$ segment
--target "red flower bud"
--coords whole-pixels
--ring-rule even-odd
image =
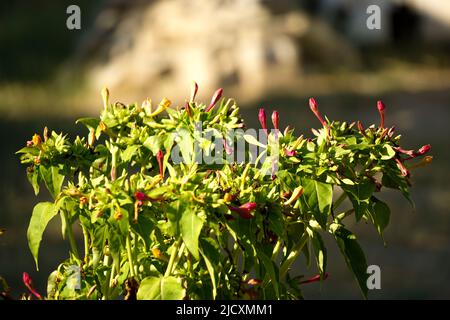
[[[285,147],[284,151],[286,155],[287,156],[292,157],[290,156],[295,156],[296,152],[295,150],[290,150],[286,148]]]
[[[427,153],[431,150],[431,146],[432,145],[428,144],[423,146],[418,150],[417,154],[419,155],[423,155]]]
[[[381,120],[380,125],[381,128],[384,128],[385,120],[385,112],[384,114],[385,108],[386,108],[384,103],[382,101],[378,101],[377,104],[378,112],[379,110]]]
[[[163,161],[164,155],[162,151],[160,150],[158,151],[156,156],[159,168],[159,170],[161,178],[163,178]]]
[[[305,284],[319,281],[321,278],[320,274],[310,278],[306,280],[300,282],[300,284]],[[324,273],[323,277],[323,281],[324,280],[328,278],[328,273]]]
[[[273,111],[272,115],[271,117],[274,129],[279,129],[279,113],[277,111]]]
[[[186,101],[184,108],[189,117],[192,117],[192,115],[189,103],[187,102]]]
[[[206,110],[204,111],[208,112],[214,107],[217,102],[221,97],[224,89],[220,88],[216,90],[213,96],[210,104]]]
[[[198,84],[194,81],[193,80],[191,87],[191,89],[190,102],[194,102],[196,95],[198,91]]]
[[[310,108],[317,118],[321,123],[324,127],[327,127],[327,125],[323,118],[322,117],[318,109],[318,105],[315,99],[314,98],[310,98],[309,100],[309,104]]]
[[[258,118],[262,128],[265,130],[266,134],[267,134],[266,116],[266,114],[264,108],[261,108],[259,109]]]
[[[148,198],[147,197],[144,193],[140,191],[136,191],[134,195],[135,198],[140,201],[144,201]]]
[[[24,284],[31,293],[37,298],[41,300],[43,300],[42,296],[35,290],[33,286],[32,279],[27,272],[23,272],[23,282]]]
[[[238,213],[241,218],[245,219],[249,219],[254,217],[251,213],[252,211],[256,209],[257,205],[255,202],[249,202],[238,207],[228,206],[231,212],[232,211]]]

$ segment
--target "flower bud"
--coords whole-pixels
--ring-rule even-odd
[[[363,136],[367,137],[365,130],[361,122],[359,121],[357,121],[357,125],[358,129]]]
[[[136,191],[134,194],[135,199],[141,201],[145,201],[147,198],[147,196],[145,195],[146,194],[140,191]]]
[[[194,80],[191,85],[191,89],[190,102],[194,102],[195,100],[196,95],[198,91],[198,85]]]
[[[266,116],[266,114],[264,108],[260,108],[259,110],[258,117],[260,123],[262,128],[263,128],[266,134],[267,134]]]
[[[43,300],[42,296],[37,292],[33,286],[33,284],[32,279],[27,272],[23,272],[23,282],[24,284],[31,293],[40,300]]]
[[[109,92],[108,88],[104,87],[101,91],[102,100],[103,100],[104,109],[106,110],[109,104]]]
[[[241,218],[245,219],[249,219],[255,217],[250,213],[256,209],[257,205],[255,202],[250,202],[237,207],[228,206],[231,212],[232,211],[238,213]]]
[[[43,133],[44,141],[45,142],[48,140],[49,136],[48,127],[46,126],[45,125]]]
[[[271,115],[272,122],[274,129],[279,129],[279,115],[278,111],[273,111],[272,116]]]
[[[171,105],[171,101],[169,99],[165,98],[163,98],[159,104],[157,108],[154,112],[149,115],[151,117],[153,117],[161,113],[167,109]]]
[[[432,145],[428,144],[423,146],[418,150],[417,154],[419,155],[423,155],[427,153],[431,150],[431,146]]]
[[[384,128],[385,120],[385,105],[382,101],[378,101],[377,103],[377,107],[380,115],[381,120],[380,123],[380,127],[383,128]]]
[[[150,99],[148,98],[144,100],[141,107],[144,111],[146,115],[150,115],[152,112],[152,103]]]
[[[292,193],[291,197],[283,204],[288,205],[289,205],[295,202],[303,193],[303,187],[299,186],[300,187],[295,188],[293,192]]]
[[[92,127],[89,131],[88,140],[88,145],[91,147],[93,147],[95,140],[95,131]]]
[[[34,134],[32,138],[32,141],[35,146],[39,146],[42,142],[42,140],[39,134]]]
[[[163,163],[164,153],[160,150],[158,151],[156,156],[159,168],[160,177],[163,178]]]
[[[310,98],[309,100],[309,104],[310,108],[317,118],[321,123],[324,127],[327,127],[327,125],[323,118],[322,117],[318,109],[318,105],[315,99],[314,98]]]
[[[397,163],[397,165],[401,172],[402,176],[406,177],[409,176],[409,172],[408,170],[401,161],[397,158],[395,160]]]
[[[206,110],[204,111],[207,112],[208,112],[214,107],[217,102],[221,97],[224,89],[220,88],[216,90],[213,96],[210,104]]]
[[[305,284],[319,281],[320,279],[321,281],[321,275],[317,275],[315,276],[310,278],[306,280],[300,282],[300,284]],[[323,281],[324,280],[328,278],[328,273],[324,273],[323,277]]]
[[[290,150],[286,148],[284,150],[285,155],[290,157],[295,156],[296,152],[295,150]]]

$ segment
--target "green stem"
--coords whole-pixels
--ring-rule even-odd
[[[281,241],[279,238],[275,246],[274,247],[271,259],[272,259],[274,262],[277,257],[279,252],[279,251],[281,247]]]
[[[72,227],[65,213],[64,214],[66,221],[66,229],[72,254],[78,259],[79,259],[79,256],[77,246],[73,233]]]
[[[174,243],[172,251],[167,268],[164,275],[165,277],[170,276],[176,257],[177,257],[178,249],[180,245],[182,240],[180,239]]]
[[[108,268],[107,272],[106,270],[105,273],[105,282],[103,285],[103,295],[102,300],[109,300],[109,293],[110,285],[109,280],[112,270]],[[110,257],[107,255],[105,255],[103,261],[103,266],[104,266],[108,267],[110,262]]]
[[[82,224],[82,228],[84,239],[84,252],[85,256],[84,257],[84,261],[87,265],[89,258],[89,236],[87,231],[85,227]]]
[[[291,266],[294,262],[307,242],[308,238],[308,234],[305,232],[299,242],[294,246],[286,260],[283,262],[280,268],[280,279],[283,279]]]
[[[132,277],[134,278],[136,274],[135,273],[133,259],[131,247],[130,238],[127,234],[126,241],[126,245],[127,255],[129,263],[130,271]]]

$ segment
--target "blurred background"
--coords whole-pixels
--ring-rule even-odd
[[[386,249],[371,225],[355,226],[349,221],[366,253],[369,264],[380,265],[382,289],[370,291],[369,297],[375,299],[450,299],[450,183],[449,163],[450,105],[450,2],[443,0],[126,0],[81,1],[51,0],[1,0],[0,5],[0,132],[2,147],[0,155],[0,229],[7,229],[0,239],[0,275],[6,278],[16,296],[26,290],[21,282],[22,271],[29,272],[39,290],[45,292],[47,275],[66,257],[67,247],[61,238],[58,218],[52,222],[44,236],[40,259],[40,272],[36,271],[26,240],[28,221],[35,203],[50,198],[46,193],[35,197],[16,153],[35,132],[41,132],[44,126],[73,135],[87,132],[73,122],[80,116],[97,115],[101,107],[100,88],[106,86],[110,88],[112,99],[128,103],[151,98],[156,101],[166,96],[180,105],[188,95],[191,81],[196,80],[200,85],[199,97],[208,102],[215,88],[224,87],[225,95],[236,98],[249,127],[257,127],[257,111],[259,107],[280,111],[282,126],[292,124],[298,133],[310,134],[310,128],[319,126],[306,104],[310,95],[317,98],[322,112],[333,120],[362,120],[365,125],[379,121],[375,102],[381,98],[387,105],[387,124],[396,126],[403,135],[403,146],[413,149],[431,142],[434,161],[432,165],[412,172],[414,209],[397,192],[387,192],[382,196],[391,206],[391,223],[386,232]],[[329,242],[329,277],[322,285],[312,284],[303,287],[306,298],[361,299],[359,290],[333,242]],[[77,4],[81,12],[81,30],[69,30],[66,25],[68,5]],[[376,4],[381,10],[381,28],[372,30],[367,27],[367,7]],[[304,271],[304,265],[298,264],[307,275],[314,275],[314,270]]]

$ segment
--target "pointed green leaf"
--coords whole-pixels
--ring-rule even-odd
[[[29,247],[35,261],[37,269],[39,270],[38,265],[38,257],[39,249],[42,238],[43,233],[49,221],[57,214],[57,210],[55,210],[54,204],[49,202],[43,202],[37,204],[34,208],[30,221],[27,233]]]
[[[180,278],[170,276],[168,277],[148,277],[144,279],[141,283],[137,293],[137,300],[180,300],[184,298],[185,294],[185,290],[182,285]]]
[[[194,257],[197,261],[199,257],[198,242],[198,238],[200,234],[203,224],[203,220],[197,216],[195,210],[192,210],[192,208],[186,208],[188,209],[183,211],[180,221],[180,225],[181,235],[186,246],[190,252]]]

